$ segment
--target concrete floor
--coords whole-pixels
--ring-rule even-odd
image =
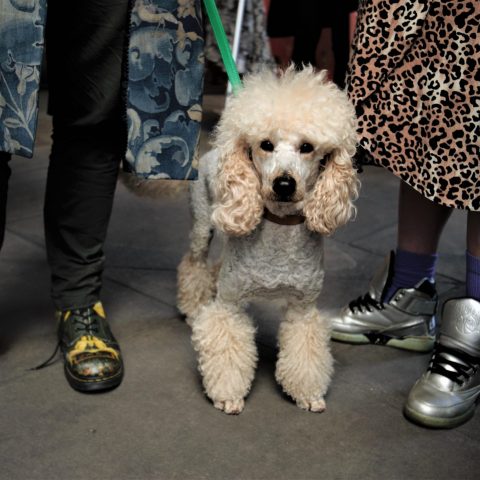
[[[402,406],[410,387],[424,369],[429,356],[375,346],[356,346],[334,343],[335,371],[324,414],[311,414],[298,409],[278,388],[274,380],[276,314],[263,304],[254,308],[259,324],[260,359],[258,372],[244,412],[235,418],[216,411],[203,394],[188,329],[175,308],[175,268],[187,246],[190,223],[186,194],[163,202],[137,198],[119,185],[109,232],[103,298],[109,318],[124,353],[126,368],[124,383],[108,394],[87,395],[74,392],[64,379],[61,362],[39,371],[27,370],[47,359],[55,345],[53,310],[49,297],[49,272],[45,257],[42,224],[42,205],[49,148],[49,120],[42,111],[37,148],[34,160],[13,159],[6,241],[0,256],[0,315],[7,334],[0,341],[0,479],[323,479],[478,479],[480,474],[480,413],[467,424],[451,431],[432,431],[412,425],[402,416]],[[323,309],[334,308],[365,292],[370,277],[386,252],[395,245],[397,179],[380,169],[369,168],[361,175],[363,185],[357,219],[327,241],[327,277],[320,303]],[[457,211],[447,226],[440,248],[438,284],[442,299],[463,294],[465,215]],[[221,97],[207,97],[207,127],[221,108]]]

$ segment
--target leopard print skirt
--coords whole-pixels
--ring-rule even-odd
[[[431,0],[362,0],[360,5],[347,83],[348,92],[356,107],[359,123],[360,151],[375,164],[385,167],[430,200],[449,207],[480,211],[480,0],[435,1]]]

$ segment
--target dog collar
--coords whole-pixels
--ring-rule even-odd
[[[267,220],[274,223],[281,225],[285,225],[289,226],[298,225],[304,223],[305,219],[304,215],[289,215],[282,217],[276,215],[271,212],[265,207],[263,217]]]

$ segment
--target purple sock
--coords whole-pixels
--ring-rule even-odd
[[[467,251],[466,254],[466,293],[467,297],[480,301],[480,258],[472,255]]]
[[[419,254],[397,249],[394,264],[394,273],[392,283],[385,296],[383,301],[388,302],[399,288],[409,288],[413,287],[425,278],[434,283],[436,260],[437,262],[438,254]]]

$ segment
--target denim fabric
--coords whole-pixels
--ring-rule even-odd
[[[200,130],[204,59],[203,54],[203,33],[200,0],[132,0],[126,80],[125,110],[128,134],[125,169],[145,178],[194,179],[197,174],[194,158]],[[32,156],[38,107],[39,74],[43,47],[43,34],[46,12],[46,0],[0,0],[0,150],[25,156]]]
[[[38,109],[38,92],[43,46],[43,37],[46,12],[46,0],[0,0],[0,150],[28,157],[32,157]]]

